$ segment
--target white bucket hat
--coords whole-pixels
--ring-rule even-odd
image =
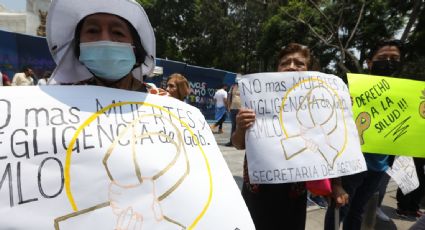
[[[144,63],[139,67],[132,71],[134,77],[143,82],[142,76],[151,74],[155,66],[155,57],[156,53],[155,46],[155,38],[153,30],[148,18],[144,10],[141,5],[132,0],[53,0],[50,6],[47,23],[47,40],[50,51],[57,65],[52,77],[52,82],[57,83],[76,83],[93,77],[93,75],[77,58],[74,53],[75,47],[74,34],[78,23],[84,18],[89,15],[97,13],[107,13],[119,16],[125,19],[135,28],[139,35],[143,47],[147,54]]]

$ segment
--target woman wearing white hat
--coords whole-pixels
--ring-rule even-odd
[[[47,25],[47,39],[50,51],[57,65],[50,82],[54,84],[89,85],[95,85],[128,90],[147,92],[153,92],[147,84],[143,83],[143,77],[151,74],[154,68],[155,48],[155,39],[152,27],[146,14],[142,7],[134,1],[130,0],[53,0],[50,6]],[[58,229],[62,222],[88,214],[94,216],[98,213],[104,221],[96,225],[116,224],[116,229],[138,229],[145,225],[150,227],[151,222],[157,226],[170,226],[175,229],[184,228],[183,224],[164,214],[159,206],[159,200],[155,195],[155,190],[147,186],[153,186],[153,178],[151,183],[146,182],[137,186],[121,186],[111,183],[109,194],[111,201],[99,204],[84,210],[68,214],[55,220],[55,228]],[[136,189],[145,192],[143,199],[135,200],[129,196],[123,197]],[[101,209],[111,206],[113,212],[106,212]],[[87,217],[77,220],[83,222],[93,220]],[[145,202],[152,205],[139,205],[139,204]],[[132,209],[137,204],[139,209]],[[167,191],[173,192],[175,187]]]
[[[152,73],[155,65],[155,38],[153,30],[145,11],[139,4],[131,0],[53,0],[50,7],[47,25],[47,39],[50,51],[57,65],[50,83],[55,84],[79,84],[97,85],[115,88],[146,92],[149,87],[143,83],[143,77]]]

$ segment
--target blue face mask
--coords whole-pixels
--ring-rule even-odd
[[[108,80],[115,81],[120,79],[127,75],[133,68],[136,62],[136,60],[132,45],[128,43],[123,43],[107,41],[100,41],[96,42],[89,42],[80,44],[80,55],[79,59],[94,75],[103,79]]]

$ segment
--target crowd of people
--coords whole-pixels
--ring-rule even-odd
[[[30,66],[23,66],[22,71],[17,73],[13,75],[12,81],[10,78],[6,73],[2,73],[0,69],[0,77],[2,78],[0,82],[0,86],[24,86],[43,85],[47,85],[47,83],[52,73],[51,71],[45,71],[42,76],[42,77],[39,78],[35,77],[35,76],[34,72]]]
[[[1,84],[5,86],[22,86],[55,84],[70,85],[94,85],[142,92],[159,93],[166,91],[168,95],[184,102],[190,93],[190,84],[184,76],[176,72],[168,77],[165,90],[150,90],[155,87],[145,82],[143,77],[152,73],[155,63],[155,34],[145,13],[130,13],[123,7],[116,8],[111,4],[100,1],[92,1],[100,7],[89,8],[82,12],[76,13],[71,1],[57,0],[65,10],[49,13],[51,18],[47,36],[52,55],[58,65],[54,73],[46,71],[39,79],[35,77],[31,67],[26,66],[11,79],[3,72]],[[375,193],[380,193],[381,204],[389,179],[384,172],[391,166],[393,158],[388,155],[364,153],[368,169],[364,172],[332,180],[333,191],[325,219],[324,229],[335,229],[335,223],[343,223],[343,230],[360,229],[366,205]],[[305,229],[306,219],[307,192],[305,182],[274,184],[254,184],[249,182],[247,161],[245,156],[243,175],[242,195],[257,229],[287,229],[300,230]],[[227,93],[227,85],[222,85],[217,91],[214,97],[216,108],[216,121],[211,127],[212,131],[217,127],[219,133],[223,133],[223,123],[226,119],[226,113],[230,113],[232,123],[231,138],[226,145],[245,150],[245,132],[254,124],[256,116],[253,110],[241,107],[240,94],[236,82]],[[370,51],[367,63],[370,74],[397,77],[403,58],[403,45],[395,40],[385,40],[376,44],[375,48]],[[420,210],[419,204],[425,193],[425,158],[414,158],[415,164],[421,187],[405,196],[401,191],[397,191],[397,215],[407,218],[417,218],[421,220],[417,225],[424,227],[424,214]],[[279,51],[276,72],[312,71],[312,56],[308,47],[295,43],[290,43]],[[378,217],[388,221],[389,219],[378,206],[377,211]],[[122,1],[122,5],[129,4],[129,8],[133,7],[129,1]],[[336,209],[340,220],[335,220]],[[61,52],[57,51],[60,46]]]

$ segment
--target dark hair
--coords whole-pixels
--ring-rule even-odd
[[[21,71],[24,72],[29,71],[27,70],[32,69],[32,67],[28,65],[26,65],[22,67]]]
[[[307,65],[309,70],[311,68],[311,64],[312,60],[309,48],[306,46],[302,45],[298,43],[289,43],[287,46],[283,47],[282,48],[279,53],[277,60],[277,65],[279,65],[281,59],[285,56],[290,55],[288,54],[298,53],[302,54],[307,60]]]
[[[167,78],[167,83],[171,80],[175,80],[175,82],[177,89],[178,97],[180,97],[176,99],[183,101],[185,97],[189,95],[191,90],[190,89],[189,83],[187,79],[182,75],[177,73],[173,73],[175,74],[170,75],[168,79]]]
[[[383,39],[385,40],[381,40],[372,48],[371,48],[367,57],[368,60],[372,60],[373,57],[376,53],[379,50],[383,47],[388,46],[394,46],[398,48],[400,52],[400,58],[402,58],[403,50],[403,43],[399,40],[395,39],[389,40]]]
[[[52,71],[45,71],[43,74],[42,78],[44,79],[49,78],[51,77],[52,73]]]
[[[131,23],[129,22],[125,19],[117,15],[113,15],[116,16],[122,20],[126,23],[129,29],[133,39],[134,47],[135,45],[136,66],[140,66],[144,62],[147,55],[147,53],[143,47],[141,41],[140,37],[138,33]],[[77,24],[74,35],[74,51],[75,55],[78,59],[80,55],[80,46],[79,48],[80,40],[80,36],[82,27],[85,20],[89,15],[88,15],[84,18]]]

